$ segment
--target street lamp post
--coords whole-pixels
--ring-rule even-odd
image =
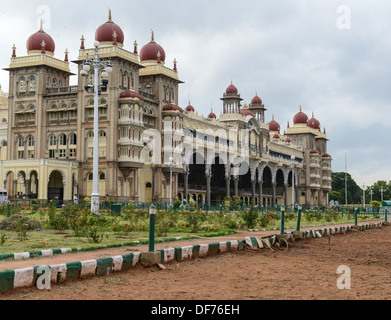
[[[169,162],[170,168],[170,206],[172,206],[172,189],[173,185],[172,183],[173,169],[174,161],[173,157],[170,157],[169,160],[170,164]]]
[[[373,201],[373,195],[374,193],[372,189],[370,190],[371,202]]]
[[[381,202],[383,202],[383,188],[381,185]]]
[[[365,212],[365,182],[363,185],[363,208]]]
[[[111,61],[109,60],[104,61],[100,59],[98,54],[100,43],[97,41],[94,42],[94,57],[91,59],[86,59],[83,64],[81,75],[87,77],[92,66],[94,69],[94,84],[90,83],[85,86],[85,90],[90,93],[94,92],[94,136],[93,159],[93,189],[91,197],[91,209],[92,213],[99,215],[99,205],[100,201],[99,188],[99,182],[98,178],[99,172],[99,93],[107,91],[108,79],[109,75],[112,71],[111,65]],[[102,85],[99,84],[99,68],[104,68],[101,74],[102,80]]]

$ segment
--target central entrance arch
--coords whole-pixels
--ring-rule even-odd
[[[49,179],[48,188],[48,200],[56,200],[63,201],[64,199],[64,189],[63,178],[61,172],[57,171],[53,171],[50,175]]]

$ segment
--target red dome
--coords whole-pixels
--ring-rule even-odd
[[[296,114],[293,121],[294,121],[294,124],[307,124],[308,120],[308,116],[304,113],[302,111],[300,106],[300,112]]]
[[[331,156],[329,154],[325,153],[321,156],[324,158],[331,158]]]
[[[193,106],[189,104],[186,108],[185,110],[189,112],[195,112],[195,110]]]
[[[274,120],[274,116],[273,115],[273,119],[269,124],[269,130],[272,131],[280,132],[280,127],[279,123]]]
[[[152,33],[152,37],[151,42],[150,42],[143,47],[140,52],[140,58],[141,62],[150,60],[157,61],[158,59],[158,53],[160,53],[160,60],[161,62],[165,62],[166,56],[164,49],[158,44],[154,41],[154,33]]]
[[[308,126],[314,129],[320,130],[320,122],[316,119],[314,118],[314,114],[311,119],[308,122]]]
[[[208,116],[209,119],[217,119],[217,117],[215,113],[211,112]]]
[[[277,134],[276,133],[273,137],[273,139],[280,139],[280,136]]]
[[[310,154],[316,155],[314,154],[318,154],[320,153],[316,150],[314,149],[312,150],[311,150]]]
[[[288,138],[284,141],[287,143],[291,143],[292,142],[290,138]]]
[[[183,109],[178,106],[173,104],[169,104],[170,105],[166,105],[164,108],[163,106],[163,111],[179,111],[179,112],[183,113]]]
[[[54,53],[55,49],[55,45],[54,41],[50,35],[44,32],[41,27],[41,29],[40,30],[29,37],[27,41],[26,47],[28,52],[31,51],[41,51],[42,47],[42,43],[44,40],[45,44],[45,51],[47,52]]]
[[[127,98],[138,98],[140,100],[144,100],[143,96],[142,96],[139,94],[132,91],[124,91],[122,94],[121,92],[120,99]]]
[[[231,85],[226,89],[226,94],[238,94],[238,90],[232,83],[231,81]]]
[[[242,109],[240,112],[241,115],[245,117],[248,116],[250,116],[255,117],[253,113],[248,109]]]
[[[115,31],[117,36],[116,40],[119,44],[123,45],[124,41],[124,34],[121,28],[117,25],[111,20],[111,10],[110,12],[108,21],[97,29],[95,35],[95,40],[103,43],[106,42],[113,43],[114,39],[113,35]]]
[[[257,95],[252,99],[251,104],[253,105],[257,105],[257,104],[261,105],[263,102],[261,98]]]

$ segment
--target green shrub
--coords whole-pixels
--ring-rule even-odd
[[[244,208],[242,216],[246,227],[250,229],[254,228],[257,225],[259,217],[258,209],[255,207],[251,206],[251,207]]]
[[[17,215],[13,215],[11,216],[3,219],[0,223],[0,230],[9,231],[15,231],[20,220],[21,219],[22,223],[27,225],[26,228],[29,231],[39,230],[43,230],[44,229],[42,225],[39,221],[30,218]]]

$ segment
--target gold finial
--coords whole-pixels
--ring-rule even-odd
[[[246,110],[248,109],[248,106],[246,102],[245,101],[243,108],[241,109]]]
[[[46,46],[46,44],[44,40],[42,40],[41,46],[44,47]]]
[[[42,32],[43,30],[43,20],[41,17],[40,22],[40,30],[38,30]]]
[[[117,34],[115,30],[114,29],[113,37],[116,38],[117,38]]]
[[[154,32],[152,29],[151,42],[154,42]]]
[[[83,34],[80,40],[82,41],[85,41],[84,35]]]
[[[15,50],[16,50],[16,47],[14,43],[12,49]]]
[[[109,13],[108,22],[112,22],[112,12],[110,8],[109,9]]]
[[[137,48],[138,44],[136,40],[135,39],[134,46],[136,46]]]
[[[177,62],[176,58],[174,58],[174,62],[172,63],[177,64]]]
[[[161,55],[160,51],[158,51],[157,56],[159,59],[161,56]]]
[[[302,112],[302,106],[300,104],[300,112]]]
[[[272,116],[272,121],[276,120],[274,118],[274,113]]]

